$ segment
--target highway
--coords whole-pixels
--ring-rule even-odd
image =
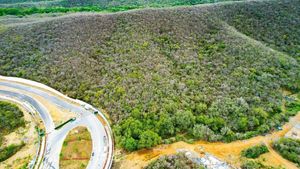
[[[46,130],[46,144],[44,153],[42,155],[42,163],[39,168],[48,169],[59,169],[59,156],[62,148],[63,142],[69,131],[78,126],[86,126],[91,135],[92,141],[92,154],[87,169],[107,169],[111,168],[113,153],[113,144],[112,133],[108,123],[104,116],[101,112],[90,105],[81,101],[70,98],[49,87],[42,84],[24,79],[0,76],[0,96],[8,97],[31,105],[39,115],[42,120]],[[43,98],[57,108],[62,110],[65,112],[71,112],[75,114],[75,120],[68,123],[59,129],[55,129],[55,125],[47,107],[43,103],[38,100]],[[99,115],[93,113],[97,111]],[[102,118],[101,121],[97,118]]]

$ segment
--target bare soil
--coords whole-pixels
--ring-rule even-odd
[[[185,149],[196,152],[200,155],[203,155],[204,151],[210,153],[236,167],[240,166],[243,160],[240,155],[241,151],[252,146],[257,144],[264,143],[268,146],[270,152],[263,155],[258,159],[264,164],[276,167],[281,166],[290,169],[297,169],[296,165],[281,157],[277,152],[272,149],[271,145],[272,141],[284,136],[288,131],[290,131],[297,122],[300,122],[300,111],[295,117],[291,118],[289,122],[283,126],[283,130],[279,131],[275,131],[265,136],[259,136],[251,138],[246,140],[236,141],[229,143],[217,142],[213,143],[202,141],[198,141],[192,144],[190,144],[183,142],[178,142],[168,145],[161,145],[149,150],[142,150],[135,152],[127,154],[121,162],[120,168],[128,169],[126,168],[135,169],[139,169],[144,167],[150,162],[158,158],[159,156],[173,154],[179,149]]]

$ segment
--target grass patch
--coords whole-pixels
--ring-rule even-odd
[[[69,169],[81,169],[86,167],[89,161],[92,151],[92,142],[91,137],[87,129],[83,127],[78,127],[72,130],[71,130],[64,141],[61,153],[60,154],[60,168]]]

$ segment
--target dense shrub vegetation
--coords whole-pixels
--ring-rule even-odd
[[[281,156],[297,164],[300,166],[300,140],[293,139],[289,138],[281,138],[273,143],[273,148],[280,153]]]
[[[77,12],[82,12],[86,11],[93,12],[116,12],[129,10],[138,8],[139,7],[131,6],[122,6],[118,7],[104,8],[94,6],[90,6],[88,7],[73,7],[69,8],[63,7],[56,7],[38,8],[34,7],[30,8],[0,8],[0,16],[7,15],[13,15],[22,16],[34,14],[49,13],[58,13]]]
[[[288,98],[286,105],[287,112],[292,115],[293,115],[297,114],[300,110],[300,98]]]
[[[286,53],[295,58],[299,61],[300,59],[300,35],[299,37],[300,31],[299,27],[300,17],[299,18],[300,12],[298,5],[300,4],[294,4],[293,1],[286,0],[276,1],[277,5],[273,5],[273,1],[265,1],[261,3],[233,3],[229,5],[225,8],[221,7],[222,10],[218,11],[223,15],[222,19],[224,19],[228,24],[233,26],[239,31],[252,38],[260,41],[273,48],[282,52]],[[273,12],[267,15],[266,11],[270,11],[272,10],[281,12]],[[298,78],[298,88],[300,83]]]
[[[145,169],[163,169],[161,168],[170,169],[204,169],[204,167],[199,165],[195,163],[189,159],[183,154],[181,153],[177,153],[179,154],[173,155],[163,156],[154,161],[148,165]]]
[[[23,112],[15,105],[7,102],[1,101],[0,102],[0,146],[1,148],[3,136],[12,132],[19,127],[24,126],[25,126],[25,122],[23,116]]]
[[[13,26],[8,29],[0,29],[0,74],[27,78],[47,84],[72,97],[84,100],[107,111],[112,121],[117,144],[130,151],[184,139],[199,139],[211,141],[229,141],[248,138],[271,130],[283,124],[293,113],[288,113],[282,110],[282,105],[287,98],[283,94],[282,90],[287,90],[294,93],[299,92],[300,68],[297,54],[285,50],[298,51],[300,32],[296,29],[300,22],[297,18],[300,10],[300,1],[277,1],[241,2],[169,9],[151,9],[106,15],[90,14],[63,17],[49,21]],[[288,103],[288,111],[297,105],[297,99]],[[246,30],[259,33],[259,36],[245,32]],[[283,43],[280,39],[284,34],[288,37]],[[237,17],[243,18],[237,22]]]
[[[271,166],[267,166],[258,161],[254,161],[250,160],[252,161],[249,160],[242,164],[241,168],[244,169],[276,169],[276,168]],[[278,169],[281,169],[281,167],[278,167]]]
[[[23,143],[22,143],[18,145],[13,144],[6,147],[2,149],[0,147],[0,162],[4,161],[15,154],[16,153],[24,146],[26,145]]]
[[[265,144],[261,144],[261,145],[254,146],[242,151],[242,154],[241,155],[248,158],[256,158],[260,156],[262,154],[269,152],[268,148],[267,147]]]
[[[66,8],[79,7],[92,7],[103,8],[108,9],[119,8],[123,6],[133,6],[141,8],[146,7],[168,7],[172,6],[193,5],[207,3],[212,3],[216,2],[229,1],[227,0],[149,0],[145,1],[135,0],[109,0],[111,1],[103,0],[62,0],[58,1],[44,0],[34,0],[36,1],[28,0],[15,0],[11,1],[4,0],[0,1],[0,7],[13,8],[28,8],[37,7],[41,8],[62,7]]]

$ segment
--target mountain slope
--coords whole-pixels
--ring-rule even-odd
[[[216,10],[219,16],[230,25],[235,27],[239,31],[246,35],[263,42],[269,46],[275,49],[286,53],[294,57],[299,61],[300,59],[300,11],[298,6],[299,4],[297,1],[284,0],[280,1],[258,1],[250,3],[232,3],[225,5],[220,5],[220,10]]]
[[[299,19],[295,18],[300,6],[299,1],[285,1],[242,2],[167,9],[151,9],[105,15],[95,14],[79,14],[48,21],[0,29],[0,74],[24,77],[45,83],[73,97],[80,98],[106,110],[110,116],[114,126],[117,142],[128,150],[153,146],[168,138],[180,133],[187,133],[191,138],[228,141],[246,138],[268,131],[286,120],[289,115],[281,110],[283,99],[282,90],[299,91],[300,70],[298,56],[300,31],[290,31],[282,30],[283,23],[293,30],[299,27]],[[270,15],[272,20],[260,26],[251,24],[270,20]],[[284,42],[280,37],[287,34]],[[290,4],[281,6],[283,2]],[[274,22],[274,28],[269,26]],[[272,11],[272,7],[279,10]]]
[[[224,1],[229,1],[227,0],[146,0],[148,1],[140,0],[121,0],[123,1],[117,0],[33,0],[35,1],[29,0],[0,0],[0,7],[73,7],[92,6],[96,6],[106,8],[122,7],[126,6],[139,7],[165,7],[170,6],[187,5],[191,5],[207,3],[212,3]]]

